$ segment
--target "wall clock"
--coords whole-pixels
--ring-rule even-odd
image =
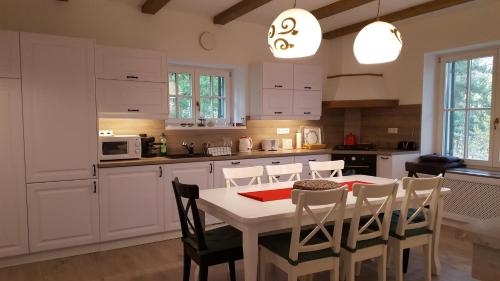
[[[199,38],[199,42],[201,46],[204,50],[210,51],[215,49],[216,45],[216,40],[215,35],[209,32],[202,32]]]

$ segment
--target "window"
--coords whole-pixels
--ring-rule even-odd
[[[443,58],[444,76],[442,112],[443,123],[442,140],[442,154],[464,158],[468,164],[473,164],[490,166],[495,163],[500,163],[500,158],[498,150],[498,145],[494,146],[496,137],[494,132],[495,124],[494,115],[496,110],[494,105],[496,92],[495,86],[497,63],[497,50],[479,53]]]
[[[214,69],[194,68],[171,66],[169,73],[169,106],[170,110],[169,117],[169,122],[174,123],[195,123],[199,118],[215,120],[228,121],[230,109],[229,106],[229,96],[228,87],[230,75],[229,71],[219,70]]]

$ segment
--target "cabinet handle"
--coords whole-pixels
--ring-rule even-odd
[[[305,115],[310,115],[312,113],[310,112],[304,112]]]
[[[131,75],[127,75],[126,78],[129,79],[139,79],[139,77],[137,76]]]
[[[163,169],[161,165],[159,168],[160,173],[159,176],[161,179],[163,176]]]
[[[283,88],[283,85],[275,84],[277,85],[274,85],[275,88]]]
[[[391,158],[387,157],[379,157],[384,160],[389,160]]]
[[[214,164],[210,163],[210,174],[214,173],[213,172],[213,165]]]
[[[274,165],[275,164],[280,164],[282,162],[278,161],[276,161],[271,163]]]
[[[282,114],[284,112],[274,112],[274,114]]]
[[[497,127],[500,121],[500,119],[497,117],[494,121],[494,130],[497,130]]]
[[[240,163],[240,161],[236,161],[238,162],[231,162],[232,165],[239,165]]]
[[[97,192],[97,185],[95,180],[93,183],[93,193],[96,194]]]
[[[94,164],[92,165],[93,171],[93,175],[95,178],[96,174],[96,165]]]
[[[311,89],[313,88],[309,86],[305,86],[304,89]]]
[[[139,109],[128,109],[128,112],[139,112]]]
[[[311,162],[318,161],[316,159],[310,159],[309,162]]]

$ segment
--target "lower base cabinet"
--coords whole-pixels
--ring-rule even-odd
[[[89,244],[99,242],[99,212],[97,188],[97,180],[76,180],[74,181],[67,181],[27,184],[27,191],[28,218],[29,232],[29,243],[31,252],[36,252],[73,246]]]
[[[99,181],[100,185],[99,196],[101,241],[107,241],[144,235],[157,233],[165,231],[165,218],[164,174],[162,165],[153,165],[151,166],[143,166],[103,169],[100,170]]]

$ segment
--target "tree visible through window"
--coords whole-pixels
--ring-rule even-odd
[[[447,62],[445,66],[445,81],[443,139],[443,150],[446,155],[456,156],[464,159],[486,161],[490,160],[490,132],[492,113],[492,106],[494,67],[494,56],[487,56],[468,59],[452,61]]]

